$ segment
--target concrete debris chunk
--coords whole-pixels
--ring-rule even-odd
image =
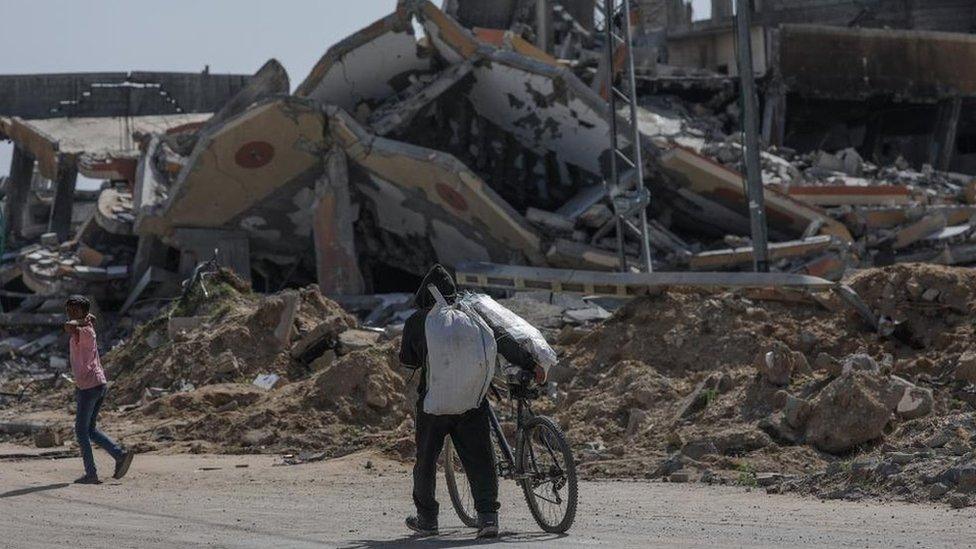
[[[798,351],[794,351],[781,342],[775,340],[770,350],[760,353],[756,359],[757,367],[761,374],[770,384],[778,386],[788,386],[794,373],[807,373],[811,370],[804,355]]]
[[[929,415],[932,411],[934,403],[933,390],[926,388],[922,388],[897,376],[890,376],[888,402],[890,407],[901,417],[905,419],[915,419]]]
[[[343,354],[370,348],[376,345],[379,341],[383,334],[382,332],[358,329],[352,329],[341,332],[338,336],[339,350]]]
[[[892,409],[884,402],[888,387],[880,379],[868,373],[855,371],[840,376],[829,383],[811,403],[811,409],[805,432],[806,439],[822,451],[838,454],[846,452],[861,444],[880,438],[891,417]]]
[[[186,333],[196,330],[205,325],[208,321],[208,317],[200,316],[194,316],[190,317],[170,317],[167,322],[167,331],[168,335],[171,340],[176,340],[184,337]]]
[[[968,349],[959,356],[953,375],[955,379],[971,384],[976,384],[976,352],[972,349]]]
[[[58,447],[63,444],[61,433],[53,427],[47,427],[42,429],[35,431],[33,435],[33,441],[36,448],[49,448]]]

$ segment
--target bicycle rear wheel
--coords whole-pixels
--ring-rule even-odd
[[[537,416],[526,421],[519,439],[517,453],[519,464],[518,470],[524,475],[521,482],[526,501],[533,517],[544,531],[550,533],[565,533],[575,521],[578,499],[577,477],[573,455],[563,433],[556,423],[547,417]]]
[[[478,520],[469,481],[450,436],[448,436],[445,442],[443,454],[444,460],[445,479],[452,505],[463,524],[469,527],[478,527]]]

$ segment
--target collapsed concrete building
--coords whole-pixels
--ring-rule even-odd
[[[204,121],[247,82],[247,75],[133,72],[129,73],[81,73],[38,75],[14,75],[0,77],[0,136],[14,143],[10,174],[4,185],[3,234],[7,251],[19,250],[5,259],[2,269],[5,284],[19,278],[24,288],[42,295],[60,295],[73,292],[88,293],[105,300],[126,291],[134,241],[132,229],[131,192],[142,139],[150,134],[183,131]],[[107,182],[100,191],[76,189],[78,175]],[[40,239],[41,244],[27,245]]]
[[[153,295],[171,295],[200,262],[215,257],[264,292],[316,281],[327,296],[411,290],[432,261],[457,266],[474,261],[537,267],[610,271],[618,269],[615,212],[634,206],[607,184],[611,123],[628,124],[624,117],[610,111],[601,25],[619,25],[621,20],[595,17],[592,2],[509,2],[451,0],[442,9],[427,1],[400,0],[393,13],[332,46],[293,92],[285,70],[273,59],[251,77],[199,75],[190,99],[133,73],[116,86],[89,86],[131,94],[123,113],[86,107],[88,99],[53,102],[60,107],[17,106],[0,118],[1,133],[18,144],[6,199],[8,218],[23,213],[24,175],[36,158],[41,177],[55,182],[51,221],[43,242],[20,248],[7,262],[5,280],[19,278],[36,294],[90,293],[123,310]],[[873,165],[856,153],[803,155],[771,141],[763,161],[772,260],[777,271],[838,279],[848,268],[909,259],[962,263],[975,260],[968,221],[976,198],[969,180],[959,175]],[[735,135],[734,85],[712,65],[679,71],[658,60],[640,75],[646,94],[639,113],[640,144],[646,160],[644,185],[651,191],[648,231],[656,270],[746,270],[750,264],[749,222],[741,170],[741,147]],[[64,224],[73,169],[119,183],[102,191],[94,214],[73,233]],[[665,12],[660,57],[677,50],[675,5]],[[639,230],[624,223],[624,252],[636,269],[640,257]],[[96,128],[108,123],[128,123],[121,143],[107,143]]]
[[[925,163],[942,170],[976,174],[976,149],[972,146],[976,130],[976,92],[972,85],[973,56],[976,51],[976,7],[966,0],[936,0],[916,3],[897,0],[854,1],[850,0],[806,1],[767,0],[754,2],[752,38],[755,71],[762,80],[763,130],[766,143],[806,151],[821,149],[833,151],[854,147],[865,158],[884,165],[901,156],[918,169]],[[647,23],[644,28],[656,35],[657,57],[665,69],[657,76],[653,68],[647,71],[647,83],[669,75],[687,80],[687,72],[673,69],[698,69],[711,73],[713,83],[725,76],[736,76],[733,0],[713,0],[710,18],[697,20],[689,9],[675,9],[683,0],[643,0],[640,4]]]

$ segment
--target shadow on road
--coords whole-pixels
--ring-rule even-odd
[[[511,543],[546,543],[565,537],[567,534],[525,533],[501,532],[498,538],[490,539],[474,539],[474,530],[456,529],[442,529],[439,536],[406,536],[402,538],[393,540],[356,540],[340,546],[343,549],[407,548],[470,547]]]
[[[57,483],[52,484],[8,491],[0,494],[0,498],[6,498],[19,496],[39,492],[60,489],[69,486],[69,483]]]

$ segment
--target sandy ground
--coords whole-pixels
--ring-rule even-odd
[[[408,470],[402,465],[373,455],[359,454],[332,461],[293,466],[276,466],[280,460],[272,456],[140,455],[127,478],[95,487],[68,484],[80,473],[80,459],[32,459],[3,457],[37,450],[0,445],[0,547],[452,547],[477,545],[472,530],[462,528],[444,494],[441,521],[443,536],[423,541],[409,537],[401,522],[410,509]],[[901,504],[826,502],[728,487],[640,482],[585,482],[581,487],[580,510],[575,527],[565,536],[546,535],[536,528],[514,484],[502,483],[502,536],[496,543],[509,547],[976,547],[976,511]],[[98,454],[104,477],[110,469],[107,458]]]

